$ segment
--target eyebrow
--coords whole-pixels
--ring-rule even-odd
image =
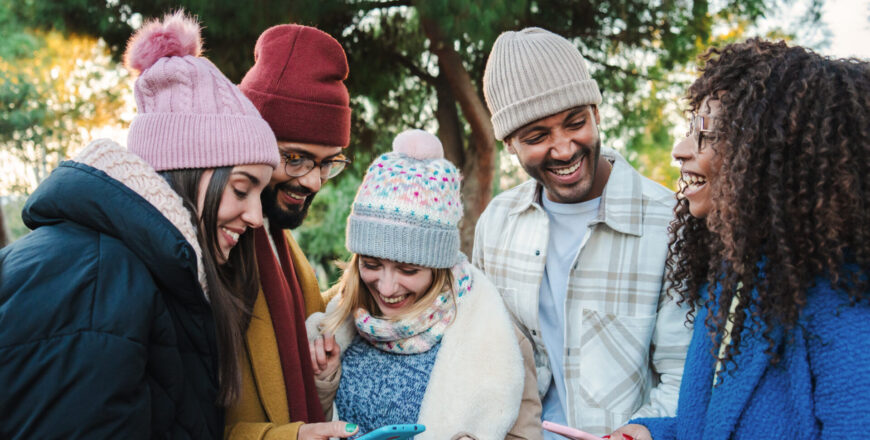
[[[283,148],[279,146],[279,152],[283,154],[296,154],[305,157],[310,158],[314,158],[314,154],[307,151],[299,150],[295,149],[291,147],[285,147]],[[344,156],[344,152],[340,152],[333,155],[326,157],[320,161],[332,160],[340,156]]]
[[[587,112],[585,111],[590,107],[587,105],[582,105],[584,106],[577,107],[572,110],[569,114],[568,113],[562,122],[566,122],[578,115],[579,114]]]
[[[252,183],[252,184],[256,186],[260,184],[260,179],[245,171],[239,170],[237,171],[233,171],[232,174],[234,175],[239,174],[243,175],[249,179]]]
[[[583,105],[578,107],[573,108],[571,112],[566,115],[562,122],[563,124],[576,116],[581,113],[585,112],[589,107],[589,105]],[[524,129],[522,128],[517,131],[515,136],[520,137],[531,133],[536,130],[547,130],[547,127],[539,125],[535,125]]]

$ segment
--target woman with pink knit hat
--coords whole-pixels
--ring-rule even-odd
[[[105,139],[94,141],[72,160],[63,162],[29,199],[22,215],[32,233],[0,251],[0,438],[222,438],[224,407],[238,397],[241,385],[238,359],[250,305],[257,290],[251,230],[263,224],[259,195],[279,161],[275,136],[249,100],[201,54],[199,23],[180,12],[145,24],[129,41],[124,63],[139,76],[134,87],[138,111],[128,134],[128,149]]]
[[[461,177],[455,166],[445,158],[439,139],[421,130],[408,130],[395,137],[393,151],[380,156],[371,164],[353,203],[348,221],[346,246],[353,255],[334,291],[335,295],[324,313],[314,313],[307,321],[317,388],[324,403],[334,403],[339,418],[359,425],[360,435],[388,424],[423,424],[426,429],[415,439],[464,440],[541,439],[540,410],[531,345],[515,327],[495,287],[483,273],[473,267],[459,249],[459,228],[463,212],[460,196]]]

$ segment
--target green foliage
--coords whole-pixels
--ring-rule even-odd
[[[325,288],[335,282],[340,275],[340,271],[335,262],[340,261],[348,261],[349,255],[345,247],[345,227],[353,199],[361,182],[359,176],[363,174],[361,168],[368,166],[368,162],[364,164],[356,162],[351,166],[356,169],[354,173],[345,172],[334,180],[327,182],[317,194],[309,209],[309,214],[302,226],[293,231],[295,237],[311,263],[319,274],[326,274],[327,279],[319,279],[321,287]]]
[[[344,225],[349,206],[365,168],[375,154],[389,150],[392,137],[410,126],[436,131],[446,108],[458,114],[457,134],[461,148],[468,152],[471,147],[471,130],[446,84],[431,45],[443,42],[457,52],[482,102],[482,75],[491,45],[502,31],[540,26],[571,39],[585,56],[603,94],[602,116],[603,144],[620,149],[641,172],[673,188],[677,172],[671,165],[670,150],[682,118],[680,98],[694,77],[695,58],[709,46],[742,38],[753,24],[779,6],[789,7],[793,3],[780,0],[673,1],[605,0],[325,0],[301,2],[261,0],[248,4],[225,0],[108,0],[104,3],[87,0],[0,0],[9,9],[5,16],[37,28],[100,36],[117,60],[129,35],[143,17],[155,17],[181,6],[200,17],[208,55],[233,81],[238,81],[253,62],[252,52],[257,36],[270,25],[291,22],[314,25],[336,37],[346,50],[351,71],[347,84],[352,97],[353,115],[350,153],[354,156],[354,166],[322,189],[311,208],[311,215],[297,232],[303,250],[334,279],[333,260],[344,258]],[[501,156],[493,190],[521,173]],[[30,102],[36,92],[23,85],[0,92],[0,98]],[[803,23],[817,24],[822,0],[801,0],[810,5]],[[17,125],[25,125],[30,120],[40,120],[38,104],[31,115],[19,113]],[[426,35],[434,29],[442,37],[433,43]],[[727,30],[715,40],[713,28]],[[6,48],[9,44],[0,43],[0,55]]]
[[[13,10],[14,0],[0,0],[0,33],[8,37],[0,40],[0,121],[0,153],[12,163],[17,162],[16,173],[4,173],[0,180],[3,190],[13,193],[27,193],[35,187],[59,161],[65,158],[70,148],[77,147],[86,139],[90,130],[118,122],[117,114],[123,104],[122,90],[128,86],[123,83],[124,75],[117,74],[104,46],[93,37],[65,36],[57,32],[34,30],[26,27]]]
[[[9,197],[0,197],[0,207],[5,225],[7,235],[6,236],[8,241],[7,245],[22,237],[31,231],[25,226],[21,217],[21,213],[27,198],[20,196],[11,196]]]

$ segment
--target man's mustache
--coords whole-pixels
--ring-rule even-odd
[[[581,158],[581,157],[591,155],[591,150],[587,147],[582,147],[576,154],[566,161],[552,159],[548,159],[543,162],[542,166],[546,168],[554,168],[563,167],[571,164],[575,162]]]
[[[288,192],[292,192],[300,195],[307,196],[315,193],[309,189],[302,186],[292,185],[288,183],[283,183],[275,186],[276,191]]]

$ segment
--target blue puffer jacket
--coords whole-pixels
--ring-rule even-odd
[[[847,295],[832,288],[828,281],[818,278],[816,285],[807,292],[807,302],[795,327],[789,333],[778,327],[771,332],[780,361],[774,365],[765,353],[769,343],[758,334],[750,334],[750,329],[744,329],[739,353],[735,358],[737,369],[730,362],[719,386],[712,388],[715,362],[711,354],[714,347],[704,322],[709,312],[705,307],[699,310],[682,381],[676,417],[639,419],[628,422],[643,424],[649,429],[654,440],[805,439],[861,438],[870,424],[870,306],[865,301],[853,306]]]
[[[224,412],[215,406],[218,387],[216,338],[213,317],[201,286],[195,237],[186,239],[193,227],[180,199],[150,167],[118,145],[104,141],[92,144],[74,161],[64,162],[30,197],[23,213],[24,221],[34,232],[0,251],[0,439],[84,438],[95,439],[195,438],[222,438]]]

